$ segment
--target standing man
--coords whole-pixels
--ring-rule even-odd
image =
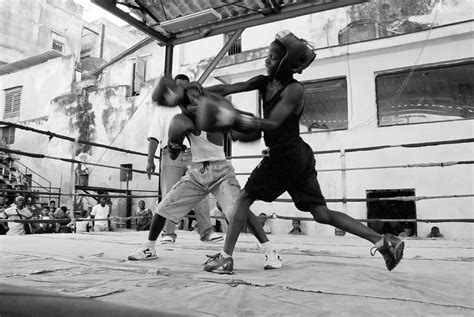
[[[28,219],[32,218],[33,215],[31,211],[25,208],[25,198],[22,196],[17,196],[14,201],[15,202],[11,206],[0,213],[0,218],[5,219],[15,220]],[[6,235],[24,235],[30,232],[25,231],[25,227],[30,225],[27,223],[9,222],[7,227],[5,223],[1,223],[7,231]]]
[[[151,179],[151,175],[155,170],[154,157],[159,144],[161,151],[161,160],[160,183],[162,197],[164,198],[170,190],[186,172],[192,160],[192,154],[189,146],[189,142],[185,141],[186,148],[180,151],[178,157],[174,160],[170,158],[170,151],[167,146],[168,142],[168,132],[171,119],[177,114],[182,113],[182,108],[178,107],[167,107],[158,105],[157,85],[154,86],[152,94],[152,99],[158,106],[154,108],[154,114],[148,137],[149,142],[147,171],[149,179]],[[217,242],[223,240],[223,237],[214,232],[210,217],[210,208],[209,201],[206,197],[194,208],[197,222],[198,230],[201,241]],[[174,243],[176,240],[176,224],[168,219],[163,230],[161,243]],[[189,83],[189,78],[183,74],[179,74],[173,79],[177,85],[185,85]],[[152,220],[156,219],[156,214]]]
[[[94,232],[108,231],[109,230],[109,226],[108,221],[94,221],[94,219],[98,220],[99,219],[108,219],[110,215],[110,207],[107,203],[107,198],[105,197],[100,197],[99,204],[93,207],[91,212],[90,217],[92,221]]]

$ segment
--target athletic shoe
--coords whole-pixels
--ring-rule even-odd
[[[394,269],[401,260],[403,256],[404,242],[400,239],[391,234],[384,234],[382,240],[382,245],[377,247],[373,247],[371,250],[371,255],[374,256],[377,250],[381,253],[385,261],[387,269],[390,271]]]
[[[224,240],[224,237],[214,232],[212,232],[209,234],[203,239],[200,241],[207,242],[219,242]]]
[[[156,251],[154,247],[150,247],[145,245],[132,254],[128,256],[128,259],[134,261],[149,260],[156,259],[157,257]]]
[[[274,250],[272,250],[265,254],[266,258],[264,269],[266,270],[273,269],[278,269],[282,267],[281,258],[279,254]]]
[[[172,236],[163,236],[160,242],[162,244],[171,244],[175,243],[175,238],[174,240]]]
[[[233,261],[232,257],[230,257],[224,258],[220,252],[216,254],[211,256],[207,255],[208,259],[203,265],[204,265],[204,270],[206,271],[215,273],[220,274],[233,274]]]

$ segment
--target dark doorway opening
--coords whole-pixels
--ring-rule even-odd
[[[368,222],[368,227],[381,234],[391,233],[395,235],[405,236],[405,237],[417,235],[417,223],[404,221],[401,219],[416,219],[416,206],[414,201],[388,200],[383,200],[379,201],[367,201],[367,208],[368,212],[367,217],[369,219],[400,219],[400,221],[393,221],[389,222],[381,221]],[[415,189],[393,189],[391,190],[367,190],[367,198],[381,198],[404,197],[415,196]]]

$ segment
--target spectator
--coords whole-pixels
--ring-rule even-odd
[[[49,217],[50,215],[50,218],[52,218],[52,214],[57,210],[56,203],[54,200],[51,200],[50,203],[50,207],[49,207],[51,215],[50,213]]]
[[[430,233],[427,236],[427,238],[443,238],[444,236],[440,231],[439,227],[435,226],[434,225],[431,229]]]
[[[30,219],[33,215],[28,209],[24,208],[25,200],[24,196],[17,196],[15,199],[14,204],[5,210],[0,214],[0,218],[14,220],[26,219]],[[7,235],[24,235],[28,233],[29,228],[30,228],[28,224],[19,223],[15,222],[9,222],[8,225],[5,223],[1,223],[4,227],[7,232]]]
[[[296,219],[293,219],[292,221],[292,225],[293,227],[289,234],[298,235],[302,235],[304,234],[301,228],[301,225],[300,220]]]
[[[107,200],[106,197],[101,197],[98,204],[92,208],[92,210],[90,216],[93,224],[94,232],[108,231],[109,230],[109,226],[108,221],[95,221],[94,219],[98,220],[101,219],[108,219],[110,215],[110,206],[106,204]]]
[[[145,201],[141,200],[138,202],[139,207],[136,212],[136,216],[141,218],[136,219],[136,230],[138,231],[142,231],[149,230],[151,222],[151,218],[153,215],[151,210],[147,208],[145,208]]]
[[[271,234],[271,228],[268,223],[267,220],[267,215],[264,213],[260,213],[259,218],[261,224],[266,234]]]
[[[53,213],[52,214],[52,219],[60,220],[62,221],[59,221],[54,224],[56,234],[57,233],[70,233],[71,231],[68,225],[72,218],[74,217],[70,215],[70,214],[66,206],[63,206],[59,208]]]
[[[53,224],[49,222],[44,222],[39,224],[40,228],[41,228],[38,233],[53,233],[54,231],[54,224]],[[43,207],[42,212],[42,216],[41,214],[40,219],[45,220],[49,220],[51,219],[50,214],[49,216],[50,211],[49,207]]]
[[[75,225],[75,229],[74,232],[77,233],[81,233],[88,232],[89,230],[89,222],[87,221],[74,221]],[[83,210],[79,212],[78,218],[82,220],[83,219],[88,219],[86,210]]]
[[[404,223],[403,226],[403,231],[397,236],[402,237],[411,237],[413,234],[413,229],[410,223]]]
[[[6,200],[4,196],[0,196],[0,214],[4,212],[5,208],[6,203],[5,205]],[[0,235],[6,235],[7,229],[7,224],[5,223],[1,223],[0,226]]]

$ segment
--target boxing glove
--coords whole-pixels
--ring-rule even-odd
[[[215,94],[209,94],[201,97],[199,100],[196,118],[197,129],[210,132],[225,131],[232,129],[242,132],[245,132],[258,130],[259,126],[259,121],[252,114],[234,109],[230,101],[223,97]]]
[[[195,127],[191,119],[187,116],[183,114],[176,114],[171,120],[169,125],[168,136],[168,140],[167,147],[169,151],[171,160],[175,160],[182,151],[186,150],[186,146],[182,144],[187,134],[193,132]]]
[[[248,142],[253,142],[259,140],[261,137],[261,131],[243,132],[232,130],[230,131],[231,138],[233,141]]]

